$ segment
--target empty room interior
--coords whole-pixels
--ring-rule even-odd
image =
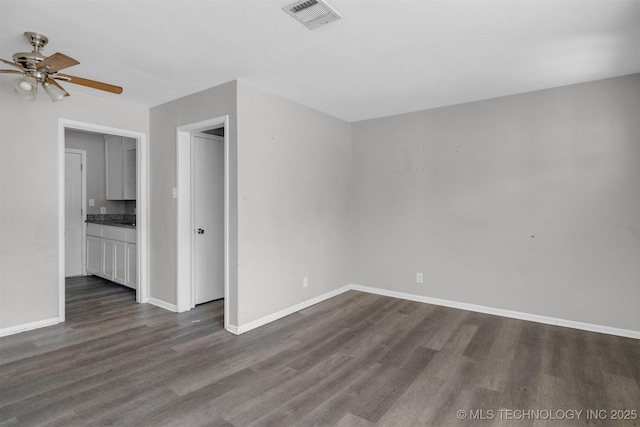
[[[0,426],[556,426],[573,425],[640,426],[640,0],[389,0],[135,1],[1,0],[0,9]]]

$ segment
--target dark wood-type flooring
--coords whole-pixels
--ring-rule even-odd
[[[528,322],[351,291],[237,337],[223,330],[223,301],[215,301],[178,315],[150,305],[135,304],[133,291],[95,277],[67,280],[67,320],[64,324],[0,338],[0,426],[81,426],[104,425],[129,426],[374,426],[537,426],[592,425],[615,426],[640,425],[638,419],[612,420],[612,415],[640,418],[640,341],[636,340]],[[584,411],[572,420],[558,420],[570,410]]]

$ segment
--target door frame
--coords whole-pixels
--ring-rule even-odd
[[[140,303],[147,303],[149,299],[148,264],[148,197],[149,191],[148,170],[148,142],[146,133],[60,118],[58,122],[58,252],[58,293],[59,297],[58,312],[59,322],[65,322],[65,243],[64,234],[65,220],[64,216],[65,200],[64,166],[65,140],[65,129],[85,131],[103,134],[109,134],[128,137],[136,139],[137,143],[137,212],[136,216],[137,254],[138,259],[136,301]]]
[[[83,276],[87,276],[86,269],[86,226],[87,206],[86,187],[87,183],[86,170],[86,150],[66,148],[65,146],[65,153],[77,154],[81,156],[81,198],[82,202],[81,245],[81,271]],[[65,260],[66,258],[66,250],[65,252]]]
[[[229,322],[229,165],[229,115],[219,117],[185,125],[176,128],[176,156],[177,186],[174,194],[177,199],[176,207],[177,211],[177,266],[176,289],[176,306],[178,312],[189,311],[192,307],[194,283],[193,264],[193,247],[194,231],[192,201],[192,134],[196,134],[201,131],[215,128],[224,127],[224,271],[224,327],[228,330]]]

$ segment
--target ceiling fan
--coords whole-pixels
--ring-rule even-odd
[[[61,53],[56,53],[48,57],[43,55],[40,51],[48,42],[48,37],[32,32],[24,32],[25,36],[33,47],[33,52],[19,52],[13,55],[13,62],[0,58],[1,62],[13,66],[19,70],[0,70],[0,73],[23,74],[14,81],[15,92],[21,97],[27,100],[34,100],[38,84],[41,84],[45,91],[54,102],[58,101],[69,95],[65,90],[56,80],[63,81],[92,88],[117,94],[123,93],[122,87],[112,85],[96,81],[59,73],[60,70],[79,64],[76,60]]]

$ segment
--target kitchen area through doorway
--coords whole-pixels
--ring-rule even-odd
[[[65,279],[93,275],[107,280],[112,284],[125,286],[136,292],[138,288],[137,221],[137,140],[131,137],[65,128]]]

